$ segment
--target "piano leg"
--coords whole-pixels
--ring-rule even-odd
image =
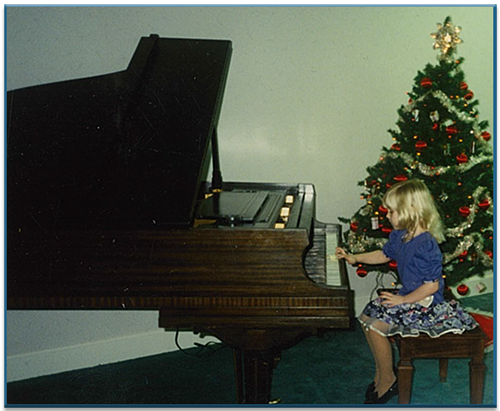
[[[251,404],[269,404],[271,400],[271,392],[273,371],[279,360],[279,351],[273,350],[243,350],[236,348],[234,352],[237,398],[238,403]]]
[[[279,402],[279,400],[271,402],[271,391],[273,371],[280,359],[281,350],[290,348],[305,338],[316,333],[315,329],[293,328],[271,328],[259,329],[229,326],[204,326],[193,328],[195,333],[203,332],[205,334],[215,336],[234,350],[234,363],[236,379],[236,399],[239,404],[266,404]],[[175,318],[169,316],[167,311],[160,311],[159,326],[166,329],[173,329],[172,325],[186,329],[190,326],[183,322],[176,322]]]

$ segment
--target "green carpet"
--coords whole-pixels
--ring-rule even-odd
[[[205,347],[189,349],[184,352],[174,352],[108,365],[16,382],[7,384],[6,405],[36,404],[41,405],[106,405],[116,404],[155,405],[208,404],[212,405],[235,404],[236,398],[232,350],[221,344],[214,344]],[[356,324],[354,331],[341,331],[328,333],[323,337],[310,337],[290,349],[283,351],[281,360],[274,374],[272,397],[283,400],[279,406],[294,405],[363,405],[365,388],[370,383],[374,370],[371,354],[360,327]],[[438,360],[416,360],[411,405],[469,405],[469,390],[468,359],[449,360],[448,380],[444,383],[439,382]],[[496,378],[494,352],[485,353],[486,372],[485,379],[484,405],[496,406]],[[485,302],[477,299],[466,305],[486,311],[493,311],[491,299]],[[397,406],[397,396],[387,404]]]

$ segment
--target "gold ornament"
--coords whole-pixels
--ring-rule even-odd
[[[445,20],[445,24],[437,24],[438,29],[436,33],[431,33],[431,37],[435,39],[433,46],[434,49],[441,49],[442,55],[444,58],[449,52],[453,52],[457,45],[463,41],[458,37],[461,31],[461,27],[454,26],[448,18]]]

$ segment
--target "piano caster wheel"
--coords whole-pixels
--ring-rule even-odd
[[[270,405],[279,404],[280,404],[282,400],[279,398],[271,400],[269,402]]]

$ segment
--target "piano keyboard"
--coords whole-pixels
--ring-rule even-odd
[[[326,243],[326,284],[329,285],[341,285],[340,272],[338,260],[335,255],[335,250],[337,246],[337,239],[338,233],[327,232],[325,233]]]
[[[335,250],[339,242],[339,233],[336,225],[332,224],[320,224],[314,228],[313,242],[313,246],[306,255],[305,262],[305,267],[307,274],[314,282],[324,284],[331,286],[338,286],[343,285],[341,279],[339,262],[335,256]]]

